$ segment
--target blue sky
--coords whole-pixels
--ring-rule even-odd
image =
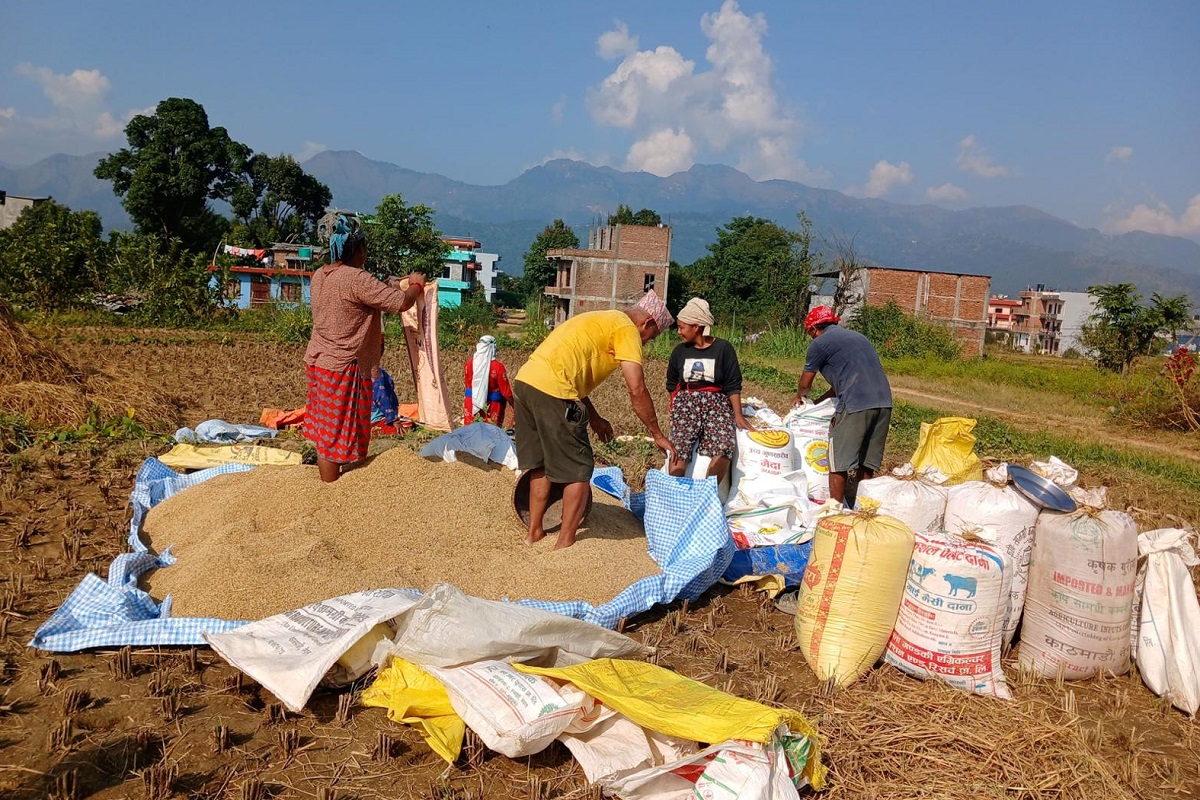
[[[950,207],[1026,204],[1110,233],[1136,229],[1200,238],[1200,4],[1192,0],[1007,0],[707,2],[366,2],[39,2],[0,5],[0,162],[23,165],[55,152],[84,153],[121,147],[127,118],[172,95],[202,102],[213,122],[256,149],[307,156],[320,149],[353,149],[373,158],[474,183],[502,183],[552,157],[567,156],[609,166],[668,174],[696,163],[727,163],[759,179],[786,178],[867,197]]]

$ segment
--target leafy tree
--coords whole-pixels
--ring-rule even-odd
[[[1080,343],[1092,353],[1096,365],[1102,370],[1127,373],[1139,357],[1152,354],[1159,348],[1161,335],[1185,325],[1190,316],[1190,303],[1185,296],[1164,298],[1156,294],[1150,306],[1140,303],[1142,297],[1131,282],[1088,287],[1088,292],[1095,300],[1096,310],[1081,329]]]
[[[552,249],[575,248],[579,247],[579,239],[572,229],[561,219],[556,219],[534,239],[524,257],[524,272],[522,281],[526,296],[530,299],[538,298],[546,287],[554,283],[556,279],[556,266],[545,258],[547,251]]]
[[[178,239],[186,250],[207,252],[216,244],[228,222],[209,207],[208,200],[231,200],[251,155],[250,148],[231,139],[223,127],[210,127],[205,108],[191,99],[170,98],[159,102],[153,115],[137,115],[126,126],[127,147],[101,160],[95,170],[95,177],[113,182],[113,189],[140,232]]]
[[[102,224],[98,215],[91,211],[75,212],[55,201],[44,201],[25,209],[10,228],[0,231],[0,294],[16,303],[44,310],[58,310],[78,304],[88,290],[98,288],[102,281],[105,244],[101,237]]]
[[[1189,327],[1192,320],[1193,307],[1189,298],[1185,295],[1168,298],[1162,296],[1158,293],[1154,293],[1151,300],[1152,306],[1161,315],[1163,330],[1168,333],[1172,343],[1177,340],[1178,332]]]
[[[364,218],[368,249],[368,258],[366,269],[381,278],[418,271],[432,278],[440,275],[443,268],[443,258],[449,247],[440,239],[441,235],[432,222],[433,209],[423,204],[406,205],[401,194],[386,195],[380,202],[373,216]]]
[[[691,280],[689,271],[673,259],[669,266],[667,293],[665,302],[672,315],[676,315],[694,295],[691,290]]]
[[[655,226],[662,224],[661,216],[652,209],[644,208],[635,213],[628,205],[619,204],[616,214],[609,215],[607,225],[624,224]]]
[[[240,243],[266,247],[274,242],[306,240],[314,224],[332,200],[332,193],[325,184],[305,172],[292,156],[286,154],[274,157],[260,153],[249,159],[244,180],[233,191],[231,203],[239,228],[235,233]]]
[[[726,325],[735,318],[748,323],[761,324],[768,323],[797,324],[804,316],[809,281],[815,257],[811,249],[811,228],[807,218],[799,215],[800,231],[792,231],[766,219],[749,216],[738,217],[717,230],[717,240],[708,246],[709,254],[694,262],[687,270],[691,292],[708,300],[715,316]]]
[[[135,292],[141,300],[136,312],[138,320],[150,324],[177,327],[189,326],[213,316],[219,307],[219,289],[212,285],[212,274],[207,271],[207,257],[203,254],[190,254],[179,239],[168,239],[152,234],[138,233],[128,234],[116,232],[111,235],[109,276],[110,285],[114,290]]]

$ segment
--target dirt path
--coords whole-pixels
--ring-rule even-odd
[[[944,408],[985,414],[1000,419],[1064,434],[1105,445],[1132,450],[1148,450],[1195,463],[1200,463],[1200,453],[1134,436],[1124,436],[1109,429],[1100,430],[1088,424],[1088,419],[1070,418],[1050,413],[1039,415],[1025,414],[966,400],[893,385],[893,392],[903,399],[933,404]]]

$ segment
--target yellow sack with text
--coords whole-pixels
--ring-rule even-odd
[[[809,737],[812,745],[811,755],[804,768],[804,773],[815,790],[823,787],[827,770],[820,762],[820,738],[815,728],[797,711],[775,708],[731,695],[652,664],[618,659],[598,659],[573,666],[556,668],[541,668],[518,664],[512,665],[519,671],[567,682],[646,729],[680,739],[716,744],[734,739],[762,743],[768,742],[782,723],[793,733]]]
[[[173,469],[204,469],[230,463],[277,466],[298,466],[302,464],[301,454],[280,449],[258,445],[200,446],[180,443],[176,445],[168,452],[158,457],[159,461]]]
[[[868,510],[861,513],[827,516],[818,521],[811,554],[801,585],[794,625],[802,655],[819,679],[843,688],[867,673],[883,655],[900,610],[916,536],[903,521]]]
[[[943,417],[932,423],[921,423],[918,445],[910,461],[918,473],[932,466],[948,477],[945,486],[953,485],[969,481],[981,481],[983,477],[983,465],[974,451],[976,439],[972,432],[978,422],[974,419],[961,417]]]
[[[460,753],[466,729],[465,724],[452,708],[448,694],[441,682],[417,665],[402,659],[394,657],[388,667],[380,671],[375,681],[363,692],[361,701],[364,706],[386,708],[389,719],[417,728],[429,746],[448,763],[453,763]]]

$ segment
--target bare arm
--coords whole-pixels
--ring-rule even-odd
[[[795,400],[796,405],[802,404],[804,400],[810,392],[817,374],[817,372],[806,371],[801,374],[798,384],[797,393]],[[834,391],[831,387],[827,392],[820,396],[816,402],[821,402],[836,395]]]
[[[642,422],[655,441],[656,446],[665,452],[671,452],[673,447],[670,441],[663,433],[658,423],[655,407],[645,384],[644,370],[640,363],[629,361],[621,361],[621,367],[627,386],[634,412]]]
[[[742,409],[741,396],[740,392],[736,392],[728,395],[732,408],[735,425],[738,429],[746,430],[750,429],[751,425],[745,417]]]
[[[368,306],[389,313],[397,314],[409,309],[424,290],[424,277],[417,274],[410,275],[406,287],[402,281],[390,280],[387,284],[366,273],[360,276],[356,289],[357,300]]]

